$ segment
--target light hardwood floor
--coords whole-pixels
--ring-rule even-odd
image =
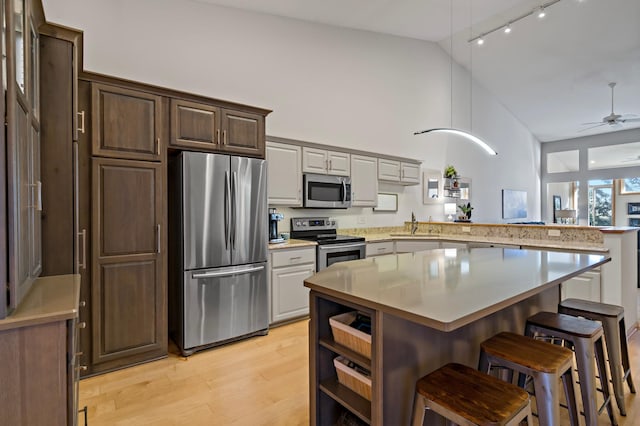
[[[308,322],[304,320],[288,325],[271,329],[268,336],[254,338],[215,349],[201,352],[185,358],[172,354],[166,359],[82,380],[80,384],[80,406],[88,406],[89,426],[146,425],[308,425]],[[620,426],[640,425],[640,395],[632,395],[625,386],[628,417],[618,417]],[[640,332],[636,332],[630,339],[631,362],[635,384],[640,390]],[[600,424],[609,425],[605,412],[600,417]]]

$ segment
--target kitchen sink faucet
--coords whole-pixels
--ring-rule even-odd
[[[418,227],[416,218],[414,212],[412,212],[411,217],[411,235],[414,235],[416,232]]]

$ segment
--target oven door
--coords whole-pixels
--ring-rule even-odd
[[[357,242],[353,243],[336,244],[320,245],[317,246],[317,271],[320,271],[335,263],[345,261],[357,260],[366,258],[365,257],[366,242]]]
[[[347,208],[351,206],[351,182],[349,177],[309,174],[305,174],[303,179],[304,183],[304,207],[311,208]]]

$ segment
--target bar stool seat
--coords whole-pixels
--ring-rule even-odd
[[[603,328],[599,322],[589,320],[568,315],[549,312],[540,312],[527,319],[525,330],[525,335],[532,337],[541,336],[558,338],[565,340],[565,345],[574,350],[576,361],[585,416],[587,426],[597,426],[599,411],[596,400],[596,373],[594,363],[594,357],[597,362],[598,370],[604,401],[612,425],[618,425],[613,413],[612,402],[610,395],[603,346]]]
[[[502,332],[481,343],[479,370],[488,373],[493,366],[501,366],[533,378],[539,421],[540,426],[556,426],[560,424],[560,401],[558,383],[561,377],[564,387],[571,425],[578,426],[578,416],[572,374],[572,368],[573,352],[564,347],[508,332]]]
[[[424,421],[425,409],[430,409],[449,420],[461,425],[517,425],[526,418],[528,426],[533,426],[529,395],[524,390],[471,368],[460,364],[450,363],[419,379],[416,385],[413,419],[413,426],[422,426]]]
[[[612,379],[615,398],[621,415],[626,416],[626,410],[624,400],[624,382],[626,378],[631,393],[636,393],[631,374],[624,318],[624,308],[620,306],[578,299],[566,299],[558,304],[558,312],[569,315],[582,317],[602,323]]]

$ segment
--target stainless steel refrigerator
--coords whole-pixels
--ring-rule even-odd
[[[268,326],[267,257],[268,223],[266,189],[266,160],[207,153],[183,152],[170,161],[169,174],[169,247],[170,275],[169,308],[171,335],[183,354],[188,355],[199,349],[258,334],[267,334]]]

